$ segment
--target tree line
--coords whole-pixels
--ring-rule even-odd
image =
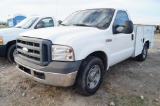
[[[7,26],[7,23],[5,22],[0,21],[0,25],[4,25]]]

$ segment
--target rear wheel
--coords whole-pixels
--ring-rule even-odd
[[[147,57],[148,53],[147,43],[145,43],[141,54],[136,57],[137,60],[140,61],[145,61]]]
[[[85,96],[89,96],[94,94],[99,88],[102,82],[104,71],[104,66],[101,60],[102,59],[100,59],[96,57],[90,56],[91,57],[87,57],[82,63],[79,71],[77,76],[76,83],[76,88],[78,92],[79,93]]]
[[[14,58],[13,54],[16,49],[16,44],[12,44],[14,45],[10,46],[7,52],[7,57],[10,62],[14,63],[15,61],[14,62]]]

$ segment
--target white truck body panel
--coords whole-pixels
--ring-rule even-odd
[[[96,28],[88,27],[84,27],[70,26],[68,27],[64,26],[61,26],[52,28],[39,29],[26,32],[20,34],[20,36],[25,36],[37,38],[47,39],[51,40],[53,44],[62,45],[68,45],[68,42],[73,39],[77,37],[80,38],[78,37],[83,37],[83,41],[84,39],[85,41],[84,36],[88,37],[86,36],[90,35],[94,36],[92,34],[100,32],[103,32],[103,30],[100,30]],[[78,49],[80,45],[77,45],[77,47]],[[46,33],[47,31],[47,35]],[[74,43],[73,45],[75,45]],[[72,46],[71,44],[70,46]]]
[[[135,47],[134,56],[135,56],[139,55],[142,51],[144,44],[146,41],[149,41],[149,48],[152,48],[154,44],[153,42],[154,36],[154,26],[150,25],[134,25],[134,30],[136,38],[134,39],[136,39],[135,42]]]
[[[74,48],[72,49],[77,49],[73,52],[75,52],[75,58],[76,60],[80,60],[84,59],[90,54],[97,51],[103,51],[107,56],[107,58],[108,68],[113,65],[119,62],[128,58],[133,54],[134,50],[134,39],[131,43],[131,35],[129,34],[121,34],[113,35],[112,30],[112,24],[114,23],[114,19],[118,10],[122,10],[123,9],[118,9],[116,10],[111,23],[109,27],[105,30],[100,30],[102,31],[97,32],[97,29],[92,30],[92,32],[90,33],[85,33],[84,36],[82,35],[73,39],[69,41],[67,45],[68,45]],[[112,42],[107,42],[106,44],[106,40],[109,40],[112,39]],[[129,14],[128,14],[128,17],[131,21]],[[128,13],[127,11],[125,10],[127,13]],[[85,35],[85,40],[84,38]],[[85,44],[85,48],[84,46]],[[96,32],[93,32],[94,31]]]
[[[0,31],[0,35],[2,35],[3,39],[3,43],[4,45],[11,41],[15,40],[18,35],[23,32],[31,30],[29,29],[15,28],[4,28],[6,29],[1,29]]]

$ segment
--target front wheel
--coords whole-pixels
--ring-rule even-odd
[[[79,93],[85,96],[89,96],[94,94],[99,88],[102,82],[104,71],[104,66],[101,60],[102,59],[100,59],[96,57],[90,56],[86,58],[82,63],[80,67],[76,81],[76,88],[78,92]]]
[[[141,61],[145,61],[147,57],[148,53],[147,43],[145,43],[141,54],[136,57],[137,60],[143,62]]]
[[[12,63],[14,63],[14,58],[13,54],[16,49],[16,44],[12,44],[14,45],[10,46],[7,52],[7,56],[8,60]]]

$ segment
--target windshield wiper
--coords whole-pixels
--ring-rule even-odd
[[[59,24],[63,26],[67,26],[69,25],[63,24]]]
[[[82,26],[93,27],[85,24],[74,24],[73,25],[78,26]]]
[[[27,28],[23,27],[25,28],[22,29],[29,29]]]
[[[72,25],[79,26],[83,26],[90,27],[94,27],[100,29],[98,26],[92,26],[84,24],[74,24]]]
[[[14,27],[17,28],[23,28],[20,26],[16,26],[18,27]]]

